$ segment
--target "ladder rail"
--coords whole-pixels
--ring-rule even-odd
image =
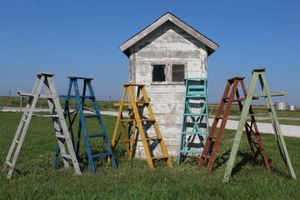
[[[167,165],[168,167],[172,167],[173,165],[172,161],[170,157],[167,149],[163,141],[161,133],[159,129],[157,121],[155,119],[154,113],[150,104],[148,106],[148,110],[150,118],[150,119],[154,120],[153,126],[154,126],[155,131],[158,138],[161,138],[160,142],[159,142],[162,152],[165,157],[168,157],[167,161]],[[146,92],[145,87],[146,86],[142,86],[141,89],[141,91],[143,95],[145,102],[150,102],[150,101]]]
[[[260,73],[259,80],[261,84],[263,91],[266,92],[267,97],[267,101],[266,102],[269,108],[270,110],[271,108],[272,116],[271,115],[272,120],[275,134],[279,139],[278,145],[279,144],[279,150],[281,153],[281,154],[286,166],[287,166],[291,175],[293,179],[296,179],[296,175],[292,164],[290,159],[289,155],[281,129],[278,119],[278,117],[273,104],[271,96],[271,93],[267,84],[267,81],[264,73]]]
[[[23,124],[21,128],[18,130],[21,132],[17,132],[16,135],[19,140],[17,146],[13,145],[10,147],[13,148],[9,150],[10,158],[7,160],[10,160],[11,158],[11,156],[13,156],[12,160],[11,160],[11,164],[9,167],[9,171],[7,177],[10,178],[11,178],[13,172],[19,155],[21,148],[27,132],[33,112],[33,109],[35,106],[36,105],[39,94],[36,92],[41,92],[40,91],[42,87],[42,83],[44,79],[44,77],[41,77],[42,80],[38,79],[37,84],[34,89],[36,90],[36,91],[35,95],[32,98],[31,96],[32,100],[28,113],[24,124],[23,121],[19,122]],[[16,140],[14,140],[13,143],[16,143]],[[14,152],[13,155],[12,154],[12,152]]]

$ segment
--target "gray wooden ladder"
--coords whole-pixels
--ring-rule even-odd
[[[29,99],[16,132],[15,136],[9,150],[8,154],[4,163],[4,169],[8,169],[8,173],[7,177],[10,179],[15,168],[17,160],[29,126],[36,105],[39,98],[47,99],[49,108],[50,114],[46,115],[36,115],[43,117],[48,117],[52,118],[56,137],[61,153],[63,160],[64,167],[67,168],[69,167],[69,160],[71,160],[75,170],[75,174],[81,174],[81,172],[74,149],[72,142],[63,113],[58,96],[56,90],[53,78],[54,74],[44,73],[38,73],[36,81],[31,93],[18,92],[18,95],[28,97]],[[43,84],[44,86],[45,95],[41,95]]]

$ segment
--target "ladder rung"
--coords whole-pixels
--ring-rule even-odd
[[[123,85],[126,87],[131,86],[136,86],[143,87],[146,85],[144,84],[131,83],[127,83]]]
[[[20,96],[30,97],[34,97],[36,95],[33,93],[19,92],[16,93]],[[37,97],[45,99],[54,98],[54,96],[40,95]]]
[[[124,118],[119,121],[124,122],[131,122],[136,120],[134,119],[128,119],[130,118],[124,119]]]
[[[119,142],[131,143],[130,142],[130,140],[128,139],[122,139],[124,140],[119,140]]]
[[[288,94],[287,92],[271,92],[270,95],[271,97],[278,96],[284,96]],[[257,98],[263,97],[267,97],[267,94],[261,93],[259,94],[255,94],[254,93],[253,98],[259,99]]]
[[[212,156],[205,154],[207,155],[200,155],[204,158],[210,158]]]
[[[153,119],[143,118],[145,119],[141,119],[141,121],[151,122],[155,122],[155,120]]]
[[[144,139],[148,140],[162,140],[162,138],[152,137],[148,137]]]
[[[225,116],[221,116],[217,117],[216,115],[215,119],[223,119],[224,117]]]
[[[69,99],[67,98],[71,99],[75,99],[78,97],[74,95],[67,96],[69,95],[60,95],[59,98],[64,99]],[[95,99],[95,97],[93,96],[80,96],[80,98],[89,99]]]
[[[232,102],[236,102],[245,101],[246,98],[240,98],[236,99],[233,99]],[[224,100],[223,101],[229,102],[230,97],[226,97],[222,99]]]
[[[207,131],[199,132],[195,131],[197,132],[182,132],[182,134],[187,135],[205,135],[209,133]]]
[[[184,113],[185,116],[208,116],[208,114],[200,113]]]
[[[95,118],[100,116],[97,114],[84,114],[84,117],[87,118]]]
[[[66,139],[66,136],[62,135],[60,135],[56,134],[56,137],[59,138]]]
[[[212,141],[216,141],[216,137],[212,136],[207,137]]]
[[[151,157],[152,160],[165,160],[169,159],[169,157],[163,156],[159,157]]]
[[[62,154],[61,156],[64,158],[68,159],[72,159],[71,155],[69,154]]]
[[[123,102],[120,102],[112,104],[115,106],[122,106],[120,105],[125,106],[132,106],[132,102],[125,102],[121,103]],[[145,106],[150,104],[150,102],[146,102],[138,101],[136,102],[135,102],[137,106]]]
[[[201,154],[202,152],[202,150],[180,150],[180,153],[197,153]]]
[[[111,154],[107,152],[102,152],[104,153],[99,153],[91,155],[94,157],[92,158],[96,158],[103,157],[110,156]]]
[[[13,141],[18,144],[20,143],[20,141],[16,140]]]
[[[187,98],[207,98],[207,94],[195,94],[193,95],[186,95]]]
[[[95,138],[104,137],[107,135],[103,134],[89,134],[88,137],[91,138]]]
[[[50,118],[59,118],[59,115],[53,114],[55,115],[45,115],[37,114],[33,114],[33,116],[41,117]]]
[[[12,165],[9,161],[5,161],[5,164],[11,167]]]

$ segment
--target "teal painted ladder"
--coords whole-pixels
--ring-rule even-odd
[[[208,112],[207,93],[207,79],[188,78],[190,79],[185,79],[186,90],[185,97],[184,109],[181,136],[179,153],[178,164],[182,162],[188,157],[199,156],[202,152],[205,142],[207,136],[209,132]]]
[[[252,76],[245,103],[244,103],[240,119],[232,148],[229,159],[227,163],[227,166],[223,181],[224,182],[228,182],[230,178],[237,153],[244,128],[251,106],[252,99],[257,99],[263,97],[265,101],[269,116],[270,116],[275,135],[275,137],[279,150],[280,154],[292,177],[292,178],[296,179],[296,175],[288,153],[288,152],[282,133],[280,125],[278,119],[277,114],[272,101],[272,96],[282,96],[286,94],[286,92],[270,92],[265,74],[265,69],[253,69]],[[262,93],[256,94],[255,93],[256,84],[259,80],[261,87]]]
[[[114,155],[112,151],[110,139],[108,137],[100,112],[92,85],[92,78],[74,77],[69,77],[70,81],[68,92],[66,96],[62,96],[60,97],[66,99],[65,108],[65,115],[69,122],[69,128],[72,135],[73,141],[75,148],[77,157],[79,153],[80,144],[81,132],[83,133],[85,148],[89,164],[89,168],[91,173],[95,173],[96,169],[95,160],[101,158],[109,158],[113,169],[117,169],[117,166]],[[77,138],[74,138],[73,129],[73,125],[77,116],[79,116],[79,125]],[[100,132],[93,133],[92,129],[89,125],[93,122],[92,119],[96,120],[98,125],[98,130],[96,130]],[[74,115],[70,110],[70,100],[74,99],[76,103],[76,109]],[[92,149],[92,141],[93,139],[93,144],[96,143],[100,146],[102,145],[101,141],[97,140],[98,139],[103,140],[104,146],[105,147],[97,149]],[[84,106],[88,101],[92,103],[93,109],[89,109]],[[80,80],[82,83],[82,94],[80,94],[79,85]],[[56,160],[58,159],[59,153],[58,151],[56,155]],[[72,95],[72,86],[74,89],[74,95]]]

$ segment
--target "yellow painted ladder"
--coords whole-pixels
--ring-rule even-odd
[[[161,134],[150,103],[144,84],[124,84],[121,102],[114,104],[119,107],[118,117],[116,123],[113,137],[112,141],[112,145],[113,149],[116,149],[117,144],[121,141],[124,143],[129,160],[134,157],[137,143],[140,139],[143,145],[144,150],[148,166],[151,169],[155,167],[155,160],[165,160],[168,167],[172,167],[173,165],[165,144]],[[155,156],[154,150],[160,145],[162,156]],[[122,112],[125,106],[129,111],[128,117],[124,117]],[[128,95],[129,102],[125,102],[126,95]],[[120,140],[122,136],[122,140]]]

